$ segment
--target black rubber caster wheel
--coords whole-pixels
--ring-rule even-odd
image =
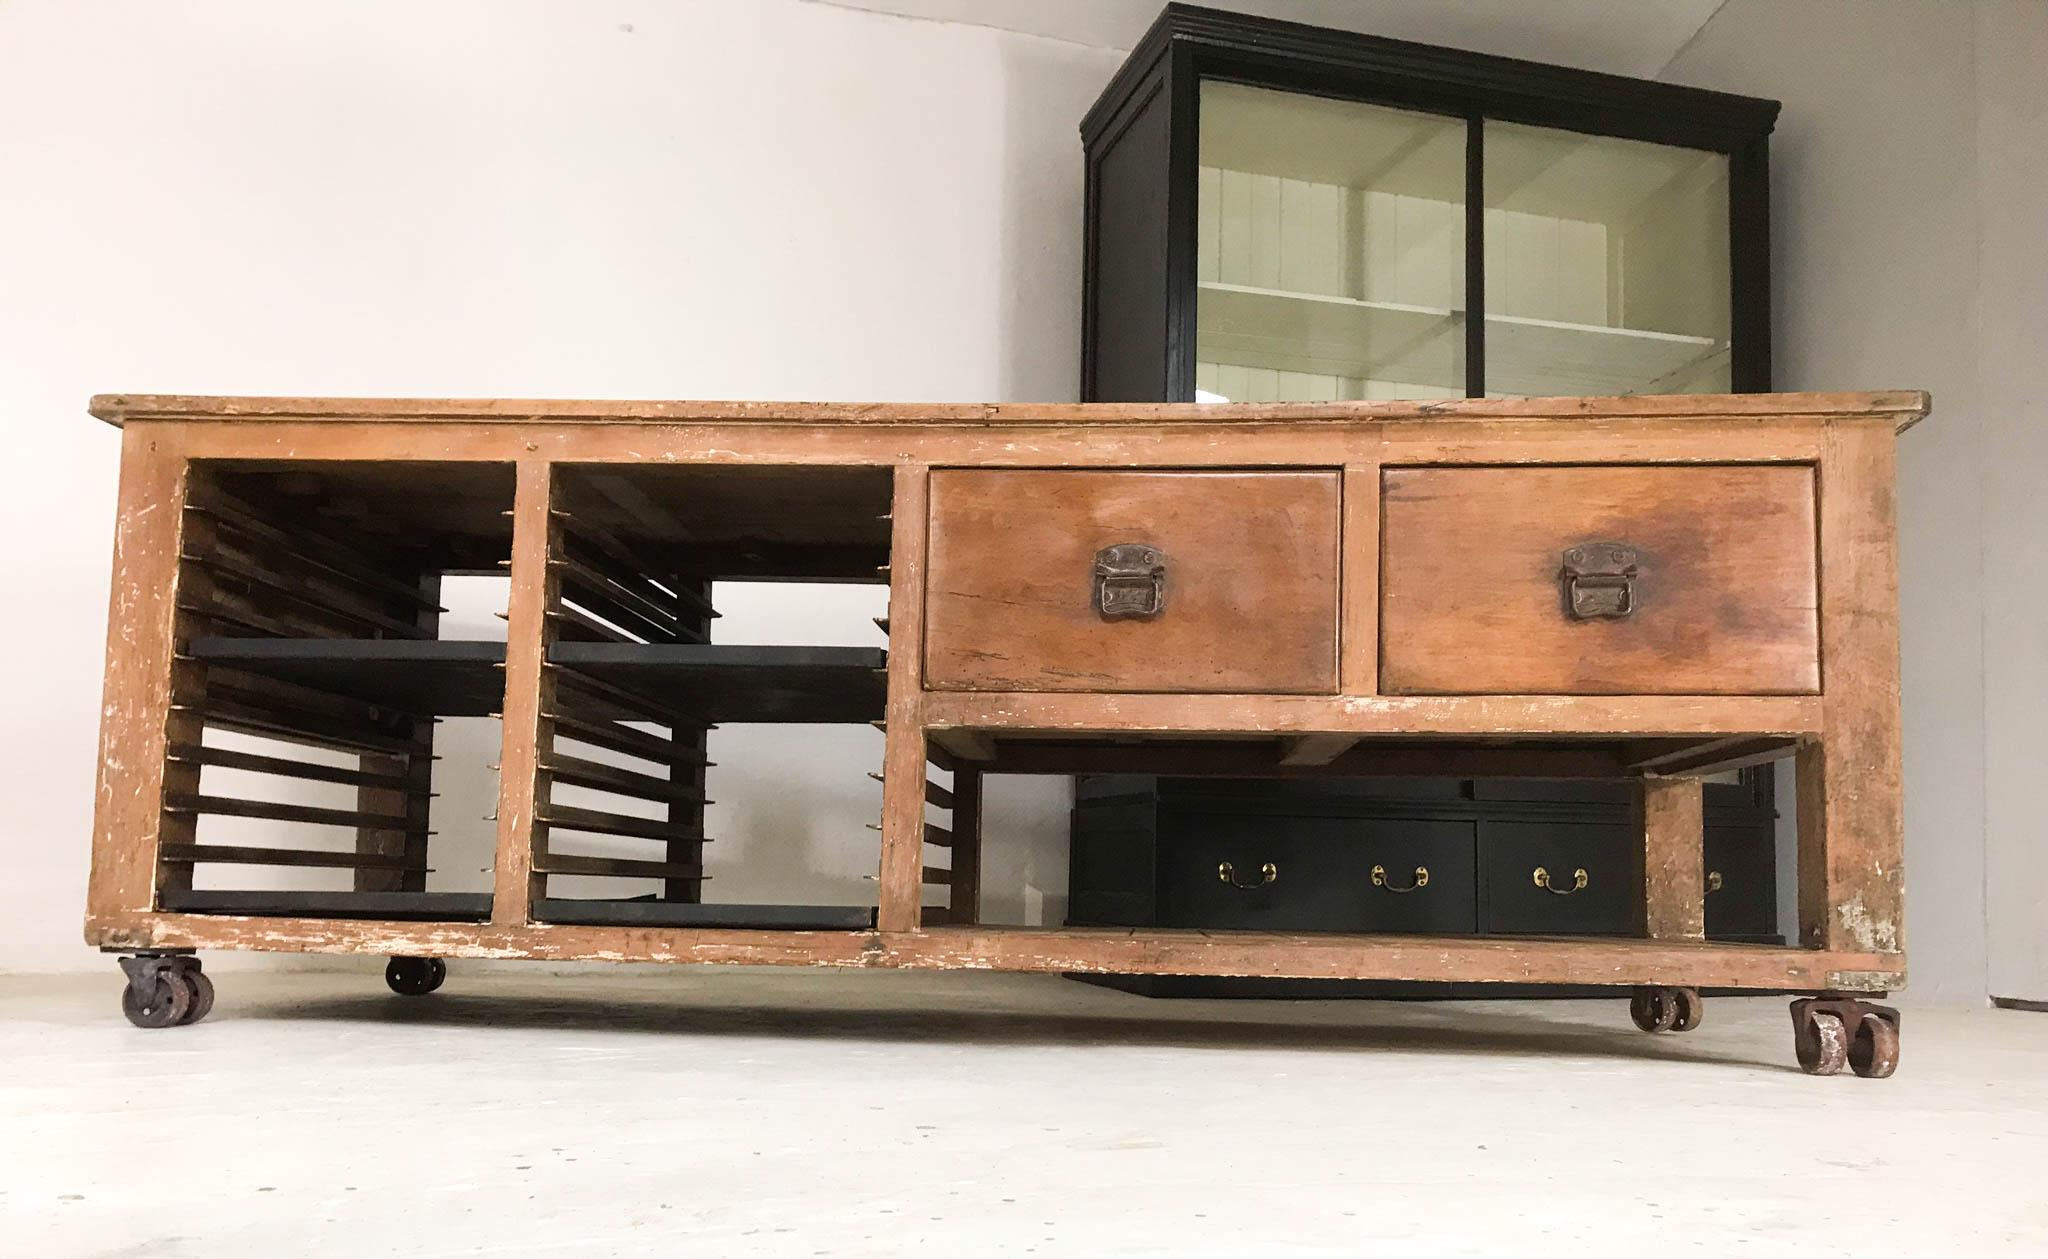
[[[1646,1032],[1660,1032],[1673,1030],[1680,1016],[1680,1006],[1671,989],[1654,986],[1637,987],[1632,994],[1630,1002],[1630,1016],[1636,1027]]]
[[[446,979],[446,962],[439,958],[395,957],[388,962],[385,976],[388,985],[395,994],[410,996],[427,995],[440,987]]]
[[[134,1026],[147,1029],[159,1029],[190,1021],[197,990],[184,973],[167,968],[156,971],[155,982],[140,989],[132,982],[124,988],[121,999],[122,1012]]]
[[[1687,1032],[1699,1027],[1704,1015],[1704,1005],[1703,1000],[1696,989],[1683,987],[1669,989],[1677,1007],[1677,1014],[1672,1026],[1672,1031]]]
[[[180,1022],[185,1025],[196,1024],[205,1018],[214,1007],[215,991],[212,980],[196,967],[176,972],[192,989],[193,997],[189,1010]]]

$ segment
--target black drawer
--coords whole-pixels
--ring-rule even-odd
[[[1755,827],[1710,825],[1705,829],[1704,848],[1708,888],[1705,901],[1705,925],[1708,936],[1752,936],[1774,932],[1776,892],[1776,858],[1772,832]]]
[[[1350,819],[1167,810],[1162,817],[1160,854],[1161,920],[1164,926],[1291,931],[1469,933],[1476,927],[1476,864],[1472,824],[1461,822]],[[1372,880],[1375,865],[1383,871],[1379,885]],[[1428,872],[1417,887],[1419,868]]]
[[[1632,826],[1560,822],[1488,822],[1479,829],[1485,931],[1506,934],[1624,934],[1633,931],[1640,891],[1632,847],[1641,843]],[[1547,887],[1538,884],[1536,873],[1543,870]]]

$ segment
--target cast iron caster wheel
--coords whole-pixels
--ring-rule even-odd
[[[192,1021],[197,989],[181,971],[165,968],[156,972],[155,982],[140,988],[132,981],[124,988],[121,999],[122,1013],[137,1028],[159,1029]]]
[[[437,990],[445,981],[447,970],[445,961],[439,958],[395,957],[388,962],[385,977],[390,990],[400,995],[421,996]]]
[[[1900,1057],[1898,1010],[1843,995],[1796,999],[1791,1006],[1796,1053],[1802,1069],[1813,1075],[1836,1075],[1846,1066],[1860,1077],[1882,1079],[1894,1074]]]
[[[1811,1012],[1806,1015],[1808,1035],[1796,1038],[1795,1049],[1802,1070],[1811,1075],[1828,1076],[1838,1074],[1848,1062],[1848,1037],[1842,1020],[1837,1014],[1828,1012]]]
[[[1865,1013],[1848,1041],[1847,1063],[1858,1077],[1877,1079],[1889,1078],[1897,1068],[1900,1050],[1898,1027],[1878,1013]]]
[[[1698,1026],[1703,1017],[1703,1003],[1697,991],[1691,988],[1660,986],[1642,986],[1633,991],[1630,1002],[1631,1019],[1639,1029],[1648,1032],[1689,1031]]]

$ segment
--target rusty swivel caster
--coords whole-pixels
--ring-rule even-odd
[[[385,974],[387,985],[398,995],[417,996],[429,994],[441,987],[447,976],[447,967],[444,960],[437,958],[407,957],[393,957],[388,962]]]
[[[1887,1078],[1895,1072],[1900,1055],[1898,1010],[1843,996],[1795,999],[1789,1007],[1794,1028],[1795,1050],[1801,1068],[1810,1075],[1834,1075],[1847,1065],[1858,1077]]]
[[[120,1000],[124,1016],[136,1027],[152,1029],[191,1024],[202,1020],[214,1005],[214,989],[210,979],[202,973],[199,958],[188,954],[143,954],[117,959],[128,981]]]
[[[1639,1029],[1648,1032],[1675,1031],[1691,1031],[1701,1023],[1704,1011],[1703,1002],[1697,990],[1690,987],[1642,986],[1634,989],[1630,1001],[1630,1017]]]

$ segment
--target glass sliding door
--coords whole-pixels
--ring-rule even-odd
[[[1726,392],[1730,387],[1729,162],[1721,153],[1490,121],[1483,124],[1485,383],[1488,396]]]
[[[1465,396],[1466,121],[1454,118],[1205,79],[1200,98],[1196,335],[1198,401],[1300,401],[1456,397]]]
[[[1459,397],[1482,389],[1467,372],[1469,143],[1479,125],[1483,255],[1482,391],[1488,396],[1725,392],[1731,389],[1730,158],[1718,152],[1510,123],[1464,119],[1208,78],[1200,89],[1196,259],[1196,388],[1198,401],[1298,401]]]

